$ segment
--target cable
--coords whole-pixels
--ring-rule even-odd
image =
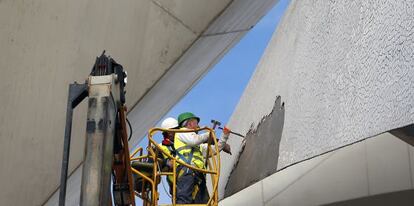
[[[132,135],[133,131],[132,126],[128,118],[126,116],[126,120],[128,124],[130,131],[130,132],[128,139],[128,143],[132,137]],[[114,105],[116,105],[116,102],[111,92],[111,95],[110,95]],[[118,112],[117,108],[115,106],[115,116],[117,116]]]
[[[113,169],[111,173],[112,173],[112,177],[111,180],[112,178],[112,183],[115,184],[116,183],[115,180],[115,172]]]
[[[133,132],[131,124],[128,118],[126,118],[126,120],[130,129],[130,133],[128,139],[128,143],[132,137],[132,134]]]

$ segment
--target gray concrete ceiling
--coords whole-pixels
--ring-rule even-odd
[[[133,125],[134,132],[133,143],[138,142],[148,128],[152,126],[249,30],[274,4],[275,0],[250,1],[246,0],[209,0],[185,1],[181,0],[125,1],[55,1],[47,0],[39,1],[8,0],[0,2],[0,66],[2,74],[0,78],[0,146],[0,181],[7,186],[0,190],[0,199],[4,205],[40,205],[52,197],[58,187],[60,171],[68,84],[74,81],[83,82],[86,78],[95,59],[104,49],[128,70],[127,105],[130,109],[129,116]],[[70,169],[74,175],[78,173],[83,157],[86,106],[83,102],[75,111],[72,138]]]

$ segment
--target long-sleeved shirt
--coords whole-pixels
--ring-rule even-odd
[[[200,145],[202,154],[205,155],[206,155],[208,144],[204,142],[206,142],[208,140],[209,136],[209,132],[206,132],[201,134],[197,134],[194,132],[187,132],[185,133],[178,133],[178,134],[177,138],[184,143],[189,146],[195,146]],[[224,147],[228,139],[228,135],[223,135],[221,139],[218,142],[218,146],[220,152]],[[212,148],[214,152],[214,147],[212,147]]]

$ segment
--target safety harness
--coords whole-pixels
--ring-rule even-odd
[[[194,155],[195,148],[191,146],[186,145],[177,149],[176,151],[177,156],[186,163],[190,165],[194,165],[192,163],[192,159],[195,158],[199,159],[195,156]],[[194,200],[196,196],[200,189],[199,188],[200,183],[201,185],[202,179],[200,178],[196,178],[199,180],[197,182],[194,186],[194,188],[191,195],[192,199]],[[183,172],[188,173],[189,168],[185,168],[186,167],[182,166],[177,168],[178,176],[176,177],[179,177],[183,175],[185,173]],[[179,152],[185,149],[190,149],[192,150],[188,153],[184,153],[184,154],[188,154],[188,158],[187,158],[182,154]],[[203,160],[201,159],[200,159],[201,161]],[[184,171],[184,167],[185,169]]]
[[[194,147],[193,147],[186,145],[181,147],[176,150],[177,154],[178,157],[186,163],[190,165],[191,165],[192,160],[194,153]],[[179,152],[185,149],[191,149],[190,153],[185,153],[188,154],[189,154],[187,159],[183,154],[182,154]]]

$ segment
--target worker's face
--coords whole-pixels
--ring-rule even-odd
[[[164,132],[162,133],[164,138],[167,138],[171,140],[172,141],[174,141],[174,134],[176,133],[172,132]]]
[[[168,132],[168,138],[172,141],[174,141],[174,134],[176,133],[172,132]]]
[[[189,129],[197,129],[198,127],[198,123],[197,119],[192,119],[188,120],[186,127]]]

